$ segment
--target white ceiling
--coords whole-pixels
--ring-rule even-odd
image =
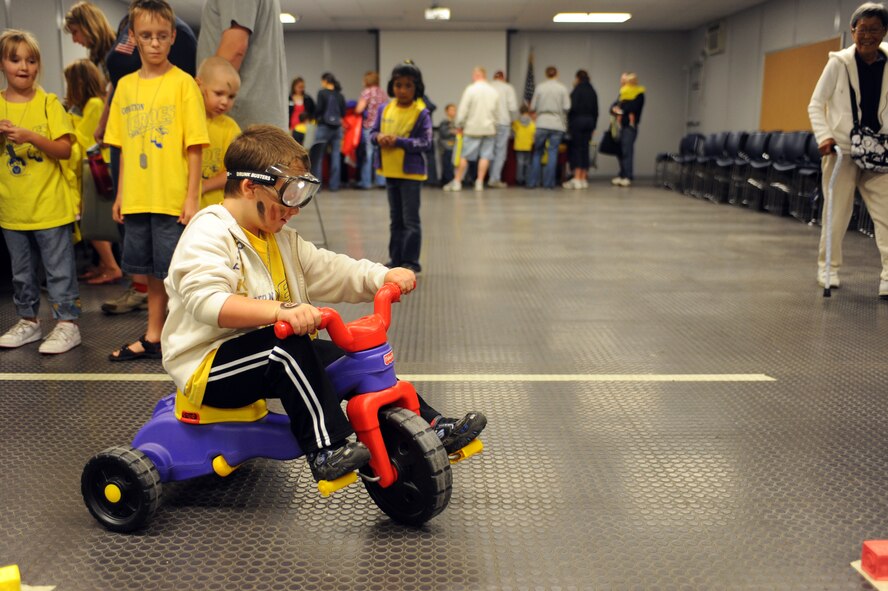
[[[567,30],[610,31],[619,30],[642,31],[675,31],[690,30],[764,2],[766,0],[438,0],[437,5],[451,9],[451,20],[447,22],[428,22],[424,20],[424,10],[432,5],[432,0],[280,0],[282,11],[301,16],[300,23],[285,26],[285,32],[377,29],[384,30]],[[554,24],[551,18],[558,12],[631,12],[632,18],[624,24],[594,25]],[[199,26],[201,8],[205,0],[170,0],[176,14],[193,26]]]

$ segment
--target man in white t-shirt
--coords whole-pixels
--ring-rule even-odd
[[[484,179],[494,155],[497,116],[500,105],[499,95],[486,78],[486,70],[482,67],[478,66],[473,69],[472,76],[473,82],[465,90],[458,106],[456,121],[457,133],[462,133],[463,139],[460,162],[454,180],[443,187],[444,191],[460,191],[462,187],[462,180],[468,167],[468,161],[478,161],[478,172],[474,187],[476,191],[484,190]]]

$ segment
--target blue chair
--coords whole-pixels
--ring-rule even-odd
[[[724,203],[728,201],[733,167],[746,163],[744,151],[748,136],[747,132],[729,132],[725,142],[723,155],[714,160],[713,175],[709,190],[704,192],[704,197],[716,203]]]
[[[788,214],[788,206],[794,180],[799,169],[805,163],[805,156],[811,132],[801,131],[782,134],[782,153],[772,155],[772,163],[768,173],[764,209],[770,213],[781,216]]]
[[[670,155],[667,163],[665,184],[667,188],[680,192],[684,192],[684,187],[690,185],[692,167],[701,153],[704,140],[704,135],[697,133],[691,133],[684,136],[680,142],[678,153]]]
[[[798,168],[790,190],[789,203],[789,214],[803,223],[811,223],[818,220],[821,200],[821,157],[816,139],[813,134],[809,134],[802,164]]]
[[[710,186],[714,176],[715,162],[717,158],[724,156],[725,147],[725,143],[729,134],[727,132],[711,133],[705,138],[702,150],[702,154],[698,156],[693,168],[693,175],[689,194],[698,198],[705,198],[707,191],[711,192]]]
[[[748,162],[743,171],[745,175],[741,186],[738,204],[743,205],[757,211],[762,209],[768,169],[771,165],[771,153],[782,154],[782,132],[755,132],[749,137],[746,147]]]

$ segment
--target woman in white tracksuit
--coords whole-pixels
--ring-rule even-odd
[[[828,188],[837,160],[834,149],[837,145],[846,156],[842,160],[834,189],[831,228],[822,227],[818,261],[818,283],[825,288],[827,280],[825,265],[826,240],[830,239],[832,248],[828,278],[830,287],[840,287],[838,272],[842,264],[842,241],[851,217],[855,189],[859,189],[874,223],[876,241],[881,255],[882,269],[878,294],[881,299],[888,299],[888,175],[861,169],[850,157],[850,134],[853,123],[852,90],[857,99],[856,107],[861,125],[883,134],[888,133],[888,79],[884,72],[888,63],[888,44],[883,42],[888,28],[888,12],[882,4],[864,3],[853,13],[851,20],[851,29],[854,45],[840,51],[832,52],[815,89],[808,108],[809,116],[822,158],[823,194],[828,198]]]

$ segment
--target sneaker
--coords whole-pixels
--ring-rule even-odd
[[[831,271],[829,275],[830,277],[830,288],[840,288],[840,282],[837,271]],[[819,287],[826,287],[825,283],[825,272],[819,270],[817,279]],[[882,281],[880,287],[880,298],[882,294],[881,285],[888,287],[888,282]],[[888,290],[886,290],[886,295],[888,295]]]
[[[444,186],[442,190],[451,192],[460,191],[462,190],[462,182],[454,180]]]
[[[619,186],[625,187],[629,187],[632,183],[631,179],[625,178],[621,178],[620,181]]]
[[[884,300],[888,300],[888,281],[881,279],[879,289],[879,298]]]
[[[362,442],[349,442],[335,449],[327,448],[322,449],[317,452],[308,454],[307,458],[312,474],[316,481],[327,480],[334,480],[360,468],[367,464],[371,458],[369,450]]]
[[[474,190],[477,191],[484,191],[485,188],[483,180],[476,180],[474,184]]]
[[[58,354],[66,352],[81,344],[81,336],[78,326],[72,322],[68,322],[60,321],[42,343],[38,349],[41,354]]]
[[[581,179],[579,188],[581,189],[585,189],[589,187],[588,182],[587,180],[582,180]]]
[[[507,188],[508,186],[506,183],[500,180],[495,180],[497,181],[489,181],[488,183],[488,187],[491,188]]]
[[[35,322],[22,318],[16,324],[0,337],[0,347],[5,348],[16,348],[32,342],[39,341],[42,337],[42,331],[39,321]]]
[[[138,291],[132,286],[116,298],[104,302],[101,306],[102,311],[108,314],[122,314],[134,311],[147,309],[147,304],[148,294]]]
[[[479,412],[470,412],[460,419],[440,417],[434,421],[432,427],[438,436],[448,455],[457,452],[477,437],[485,427],[487,423],[485,415]]]
[[[564,189],[577,189],[581,188],[581,182],[577,179],[571,179],[561,184]]]
[[[619,186],[621,185],[623,180],[622,177],[615,177],[611,179],[611,184],[615,186]]]

